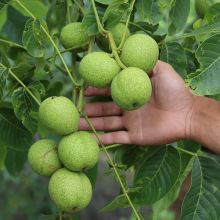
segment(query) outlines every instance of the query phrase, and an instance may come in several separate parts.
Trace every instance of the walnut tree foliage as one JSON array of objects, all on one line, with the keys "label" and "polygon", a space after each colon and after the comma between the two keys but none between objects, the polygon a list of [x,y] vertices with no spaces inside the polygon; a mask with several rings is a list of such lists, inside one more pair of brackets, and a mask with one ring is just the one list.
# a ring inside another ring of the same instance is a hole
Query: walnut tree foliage
[{"label": "walnut tree foliage", "polygon": [[[50,96],[68,95],[72,90],[68,77],[68,71],[72,70],[70,53],[62,47],[59,37],[62,29],[69,21],[74,22],[78,21],[82,22],[82,27],[92,38],[100,29],[100,25],[108,30],[121,22],[125,23],[129,19],[128,26],[132,34],[137,33],[146,33],[157,41],[160,51],[159,59],[172,65],[179,75],[185,80],[185,84],[191,88],[191,92],[196,95],[209,97],[219,101],[220,87],[220,3],[213,4],[206,12],[204,19],[198,20],[192,1],[186,0],[87,0],[0,0],[0,155],[0,169],[7,169],[8,173],[13,177],[19,176],[27,159],[28,148],[34,143],[34,136],[37,132],[43,138],[51,136],[38,121],[38,115],[39,103]],[[152,206],[155,220],[158,214],[169,207],[177,199],[182,183],[191,172],[191,187],[183,202],[180,220],[208,219],[215,220],[220,220],[220,168],[219,163],[212,159],[212,155],[202,151],[200,144],[191,141],[183,140],[176,143],[159,146],[133,146],[121,145],[111,149],[114,167],[110,164],[106,175],[113,175],[113,180],[121,182],[126,190],[126,194],[122,189],[117,197],[102,208],[100,212],[110,211],[119,208],[130,207],[132,202],[137,219],[143,219],[140,212],[142,206]],[[127,183],[125,171],[135,166],[132,186]],[[94,186],[98,174],[97,167],[88,175]],[[75,60],[76,67],[86,52],[76,55]],[[98,96],[91,101],[102,101]],[[62,63],[62,56],[67,64]],[[115,175],[115,168],[119,175]],[[96,21],[98,16],[100,24]],[[126,197],[129,196],[131,203]],[[94,50],[98,50],[95,45]],[[55,137],[58,141],[60,137]]]}]

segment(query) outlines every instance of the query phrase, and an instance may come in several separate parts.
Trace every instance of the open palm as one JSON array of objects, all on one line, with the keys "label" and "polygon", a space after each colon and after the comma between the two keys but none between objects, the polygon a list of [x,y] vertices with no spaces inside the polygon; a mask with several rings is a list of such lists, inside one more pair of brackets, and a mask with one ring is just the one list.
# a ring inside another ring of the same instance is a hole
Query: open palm
[{"label": "open palm", "polygon": [[[184,81],[175,71],[170,65],[158,60],[157,65],[150,74],[152,86],[152,94],[150,100],[145,105],[138,109],[133,111],[125,111],[121,109],[113,102],[104,102],[87,104],[85,107],[86,112],[94,127],[98,131],[110,131],[112,132],[104,133],[99,135],[104,145],[108,145],[117,143],[124,144],[151,145],[155,145],[171,143],[186,137],[187,130],[188,130],[186,121],[189,120],[191,114],[194,101],[193,95],[190,93],[189,89],[184,86]],[[84,94],[87,96],[110,96],[110,89],[100,89],[89,87]],[[80,122],[79,130],[91,130],[83,117]]]}]

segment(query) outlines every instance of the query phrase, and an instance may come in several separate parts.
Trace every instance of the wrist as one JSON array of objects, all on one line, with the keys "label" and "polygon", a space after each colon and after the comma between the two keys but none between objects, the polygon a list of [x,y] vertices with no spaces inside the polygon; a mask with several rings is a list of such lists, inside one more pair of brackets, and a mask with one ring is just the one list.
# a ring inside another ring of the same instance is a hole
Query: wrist
[{"label": "wrist", "polygon": [[210,98],[203,97],[199,96],[195,96],[193,97],[194,101],[193,106],[191,112],[188,116],[186,122],[186,126],[187,130],[186,135],[186,139],[195,141],[215,152],[220,153],[219,134],[219,129],[218,128],[220,120],[219,114],[220,110],[220,103]]}]

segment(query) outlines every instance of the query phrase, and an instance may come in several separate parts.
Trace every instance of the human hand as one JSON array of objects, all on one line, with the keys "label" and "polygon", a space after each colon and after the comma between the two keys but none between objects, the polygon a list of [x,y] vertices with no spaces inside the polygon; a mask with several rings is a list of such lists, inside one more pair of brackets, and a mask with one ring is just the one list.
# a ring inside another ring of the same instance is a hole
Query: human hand
[{"label": "human hand", "polygon": [[[85,109],[86,113],[94,127],[98,131],[111,131],[107,133],[99,134],[99,136],[104,145],[119,144],[153,145],[158,145],[171,143],[186,138],[189,131],[188,122],[191,115],[194,103],[194,96],[190,93],[189,88],[184,87],[184,81],[169,64],[159,61],[153,70],[149,75],[152,83],[152,93],[151,97],[147,103],[139,109],[132,111],[126,111],[121,109],[113,102],[107,102],[93,103],[85,105]],[[110,96],[110,89],[100,89],[89,87],[85,92],[85,96]],[[81,118],[80,123],[79,130],[91,130],[85,119]]]}]

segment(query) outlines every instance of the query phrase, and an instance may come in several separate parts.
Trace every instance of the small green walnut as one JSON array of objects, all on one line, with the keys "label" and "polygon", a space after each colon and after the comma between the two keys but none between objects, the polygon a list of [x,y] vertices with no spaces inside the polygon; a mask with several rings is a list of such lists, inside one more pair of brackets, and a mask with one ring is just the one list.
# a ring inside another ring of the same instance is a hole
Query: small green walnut
[{"label": "small green walnut", "polygon": [[62,162],[67,169],[74,171],[84,171],[90,169],[95,166],[95,165],[98,161],[99,157],[99,147],[95,139],[90,133],[84,131],[80,131],[66,136],[62,138],[59,144],[58,151],[59,157]]},{"label": "small green walnut", "polygon": [[28,154],[28,159],[29,163],[32,168],[38,175],[46,177],[50,177],[54,172],[63,167],[63,166],[58,156],[58,143],[52,140],[47,139],[43,139],[36,142],[30,147]]},{"label": "small green walnut", "polygon": [[65,168],[62,168],[53,174],[49,182],[49,186],[48,188],[50,197],[53,202],[57,207],[58,208],[62,210],[70,213],[74,213],[79,211],[83,209],[88,205],[91,200],[92,194],[92,186],[90,181],[86,175],[82,172],[73,172]]},{"label": "small green walnut", "polygon": [[74,22],[76,23],[71,23],[67,25],[62,29],[60,37],[62,45],[67,49],[74,47],[77,47],[77,49],[74,49],[73,52],[82,52],[87,50],[90,38],[88,34],[81,28],[81,22]]},{"label": "small green walnut", "polygon": [[151,82],[146,72],[145,72],[141,69],[134,67],[128,67],[121,71],[113,80],[111,86],[111,93],[113,101],[121,108],[125,110],[134,110],[139,108],[145,104],[149,99],[151,95],[152,89]]},{"label": "small green walnut", "polygon": [[85,56],[80,63],[79,70],[79,72],[81,76],[88,85],[98,88],[103,88],[110,87],[110,85],[114,77],[120,72],[120,68],[118,64],[115,60],[114,58],[110,57],[110,54],[103,52],[94,52]]},{"label": "small green walnut", "polygon": [[39,110],[39,119],[43,126],[49,131],[54,134],[59,135],[67,135],[77,131],[79,123],[80,118],[79,113],[75,105],[67,98],[62,96],[58,97],[57,96],[53,96],[46,99],[41,103]]},{"label": "small green walnut", "polygon": [[122,49],[122,52],[120,56],[121,61],[128,67],[137,67],[147,72],[151,71],[157,63],[159,54],[159,49],[157,44],[155,40],[151,37],[145,34],[136,34],[131,36],[126,40]]}]

